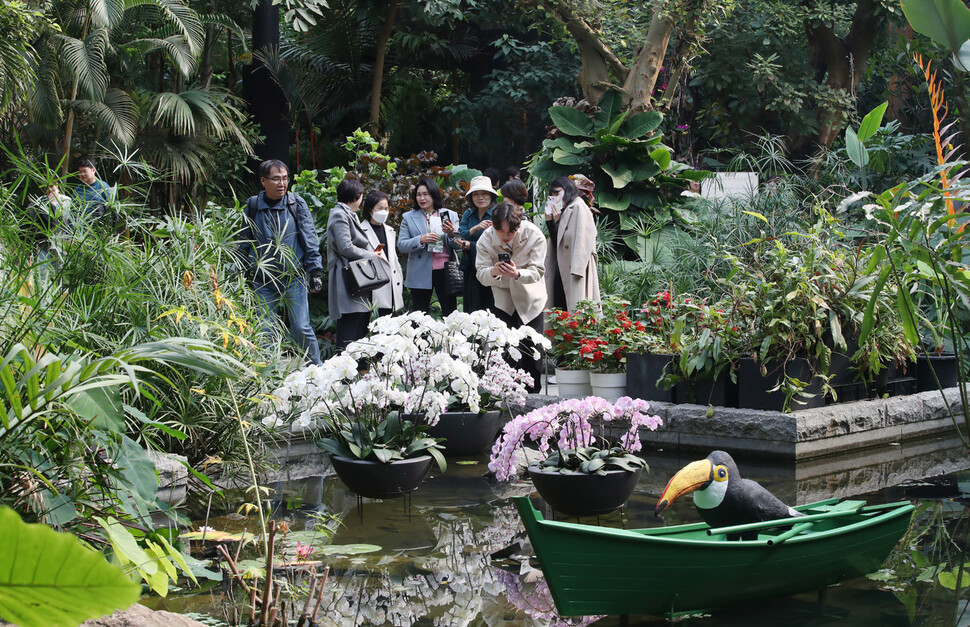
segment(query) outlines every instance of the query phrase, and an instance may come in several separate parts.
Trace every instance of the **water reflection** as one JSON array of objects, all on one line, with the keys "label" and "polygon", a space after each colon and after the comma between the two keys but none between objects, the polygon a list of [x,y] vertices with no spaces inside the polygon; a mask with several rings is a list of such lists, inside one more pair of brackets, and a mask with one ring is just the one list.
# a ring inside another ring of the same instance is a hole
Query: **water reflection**
[{"label": "water reflection", "polygon": [[[358,504],[357,496],[347,491],[336,477],[311,477],[274,483],[274,515],[287,519],[292,530],[313,529],[323,515],[337,516],[342,522],[334,528],[333,544],[376,544],[383,548],[375,553],[333,558],[321,611],[326,625],[586,625],[596,618],[560,620],[539,569],[527,559],[531,552],[509,495],[530,491],[530,484],[496,486],[483,478],[487,462],[483,456],[470,465],[450,464],[446,475],[434,473],[411,498]],[[864,452],[856,456],[794,464],[776,464],[742,458],[737,460],[745,476],[757,480],[789,503],[803,503],[833,496],[866,498],[875,503],[916,496],[905,489],[923,478],[970,467],[965,451],[945,440],[934,440]],[[810,593],[736,611],[723,611],[702,620],[704,625],[843,624],[863,625],[906,624],[906,609],[876,582],[860,579],[830,589],[824,606]],[[698,517],[689,499],[676,502],[660,520],[652,515],[657,497],[671,476],[686,463],[705,455],[671,455],[660,451],[647,455],[651,471],[644,475],[626,510],[598,519],[600,524],[633,528],[698,521]],[[656,617],[629,617],[629,625],[657,622]],[[606,617],[595,624],[604,626],[621,624],[619,617]],[[547,518],[555,515],[534,499]],[[221,528],[224,521],[217,519],[212,525]]]}]

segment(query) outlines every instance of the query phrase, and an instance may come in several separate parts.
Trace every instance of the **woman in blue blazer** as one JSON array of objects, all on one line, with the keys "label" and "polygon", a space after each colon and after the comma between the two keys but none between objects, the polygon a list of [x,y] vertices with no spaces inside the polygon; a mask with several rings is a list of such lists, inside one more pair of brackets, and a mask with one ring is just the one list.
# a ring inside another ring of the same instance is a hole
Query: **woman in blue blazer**
[{"label": "woman in blue blazer", "polygon": [[[449,292],[443,263],[449,260],[457,260],[457,252],[461,247],[457,239],[458,217],[456,212],[444,208],[440,187],[431,179],[425,176],[418,183],[412,192],[413,209],[402,217],[397,250],[408,255],[407,268],[404,285],[411,290],[412,302],[412,311],[423,311],[430,314],[432,291],[436,293],[444,317],[457,309],[457,294]],[[440,231],[431,227],[433,223],[436,228],[440,220]]]}]

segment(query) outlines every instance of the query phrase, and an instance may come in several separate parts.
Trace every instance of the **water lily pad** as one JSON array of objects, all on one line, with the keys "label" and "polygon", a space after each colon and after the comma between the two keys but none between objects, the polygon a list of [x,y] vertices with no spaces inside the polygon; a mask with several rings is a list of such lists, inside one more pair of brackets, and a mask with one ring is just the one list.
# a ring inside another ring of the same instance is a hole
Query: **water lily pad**
[{"label": "water lily pad", "polygon": [[219,531],[210,530],[205,532],[199,531],[194,531],[182,533],[179,537],[184,540],[195,541],[202,541],[203,539],[208,542],[240,542],[238,541],[251,542],[255,538],[254,534],[242,532],[240,533],[230,533]]},{"label": "water lily pad", "polygon": [[370,553],[380,551],[382,547],[371,544],[347,544],[345,545],[329,545],[321,547],[317,547],[317,552],[326,555],[356,555]]}]

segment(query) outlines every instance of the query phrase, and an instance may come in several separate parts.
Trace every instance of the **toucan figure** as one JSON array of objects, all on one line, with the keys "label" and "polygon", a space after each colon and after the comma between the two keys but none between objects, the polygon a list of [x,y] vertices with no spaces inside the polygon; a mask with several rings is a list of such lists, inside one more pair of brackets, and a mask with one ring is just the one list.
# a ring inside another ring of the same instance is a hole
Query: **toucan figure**
[{"label": "toucan figure", "polygon": [[784,503],[755,481],[742,478],[734,461],[728,453],[718,450],[709,454],[705,459],[692,462],[676,473],[667,485],[658,502],[654,513],[658,516],[675,500],[687,494],[693,493],[693,500],[702,519],[713,528],[758,522],[803,515]]}]

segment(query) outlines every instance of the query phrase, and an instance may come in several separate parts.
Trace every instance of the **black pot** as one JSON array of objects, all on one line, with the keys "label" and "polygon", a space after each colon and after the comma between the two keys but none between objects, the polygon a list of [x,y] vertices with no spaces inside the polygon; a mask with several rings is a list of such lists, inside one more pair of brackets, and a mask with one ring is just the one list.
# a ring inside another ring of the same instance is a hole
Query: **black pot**
[{"label": "black pot", "polygon": [[477,455],[490,450],[501,425],[501,413],[498,409],[483,413],[461,412],[446,412],[441,414],[439,420],[435,425],[428,428],[427,435],[434,438],[444,438],[444,454],[449,457],[460,456]]},{"label": "black pot", "polygon": [[782,390],[769,391],[780,383],[784,374],[810,383],[803,392],[813,395],[808,398],[796,395],[789,403],[789,409],[793,410],[824,406],[824,399],[821,393],[821,382],[813,376],[813,372],[810,361],[804,358],[794,358],[784,363],[776,362],[765,363],[766,376],[762,375],[762,363],[748,357],[740,360],[738,372],[738,407],[759,410],[783,411],[785,402],[785,394]]},{"label": "black pot", "polygon": [[385,463],[367,460],[362,460],[331,455],[331,462],[338,476],[350,490],[363,497],[377,499],[384,499],[398,497],[415,490],[431,470],[433,458],[428,455]]},{"label": "black pot", "polygon": [[832,350],[828,374],[830,378],[829,382],[832,387],[844,386],[856,383],[860,379],[858,370],[851,360],[851,357],[859,350],[858,339],[854,337],[846,337],[847,349],[840,349],[832,348],[832,341],[825,342]]},{"label": "black pot", "polygon": [[627,395],[633,398],[651,401],[674,402],[674,388],[666,389],[658,386],[658,381],[666,372],[672,372],[674,355],[664,354],[650,354],[628,353],[626,357],[627,387]]},{"label": "black pot", "polygon": [[580,473],[561,474],[554,470],[540,470],[530,466],[528,473],[540,496],[556,511],[569,516],[590,516],[606,514],[622,507],[632,494],[637,485],[642,471],[641,467],[632,472],[624,470],[610,470],[604,475]]},{"label": "black pot", "polygon": [[678,382],[675,388],[674,395],[678,403],[690,403],[702,405],[709,405],[727,407],[737,407],[737,386],[731,381],[729,373],[723,373],[713,378],[689,379]]},{"label": "black pot", "polygon": [[939,380],[939,387],[946,388],[955,387],[958,382],[958,363],[954,354],[945,354],[943,355],[918,355],[916,359],[916,368],[915,366],[917,391],[921,392],[934,390],[938,389],[937,382],[933,375],[933,371]]}]

